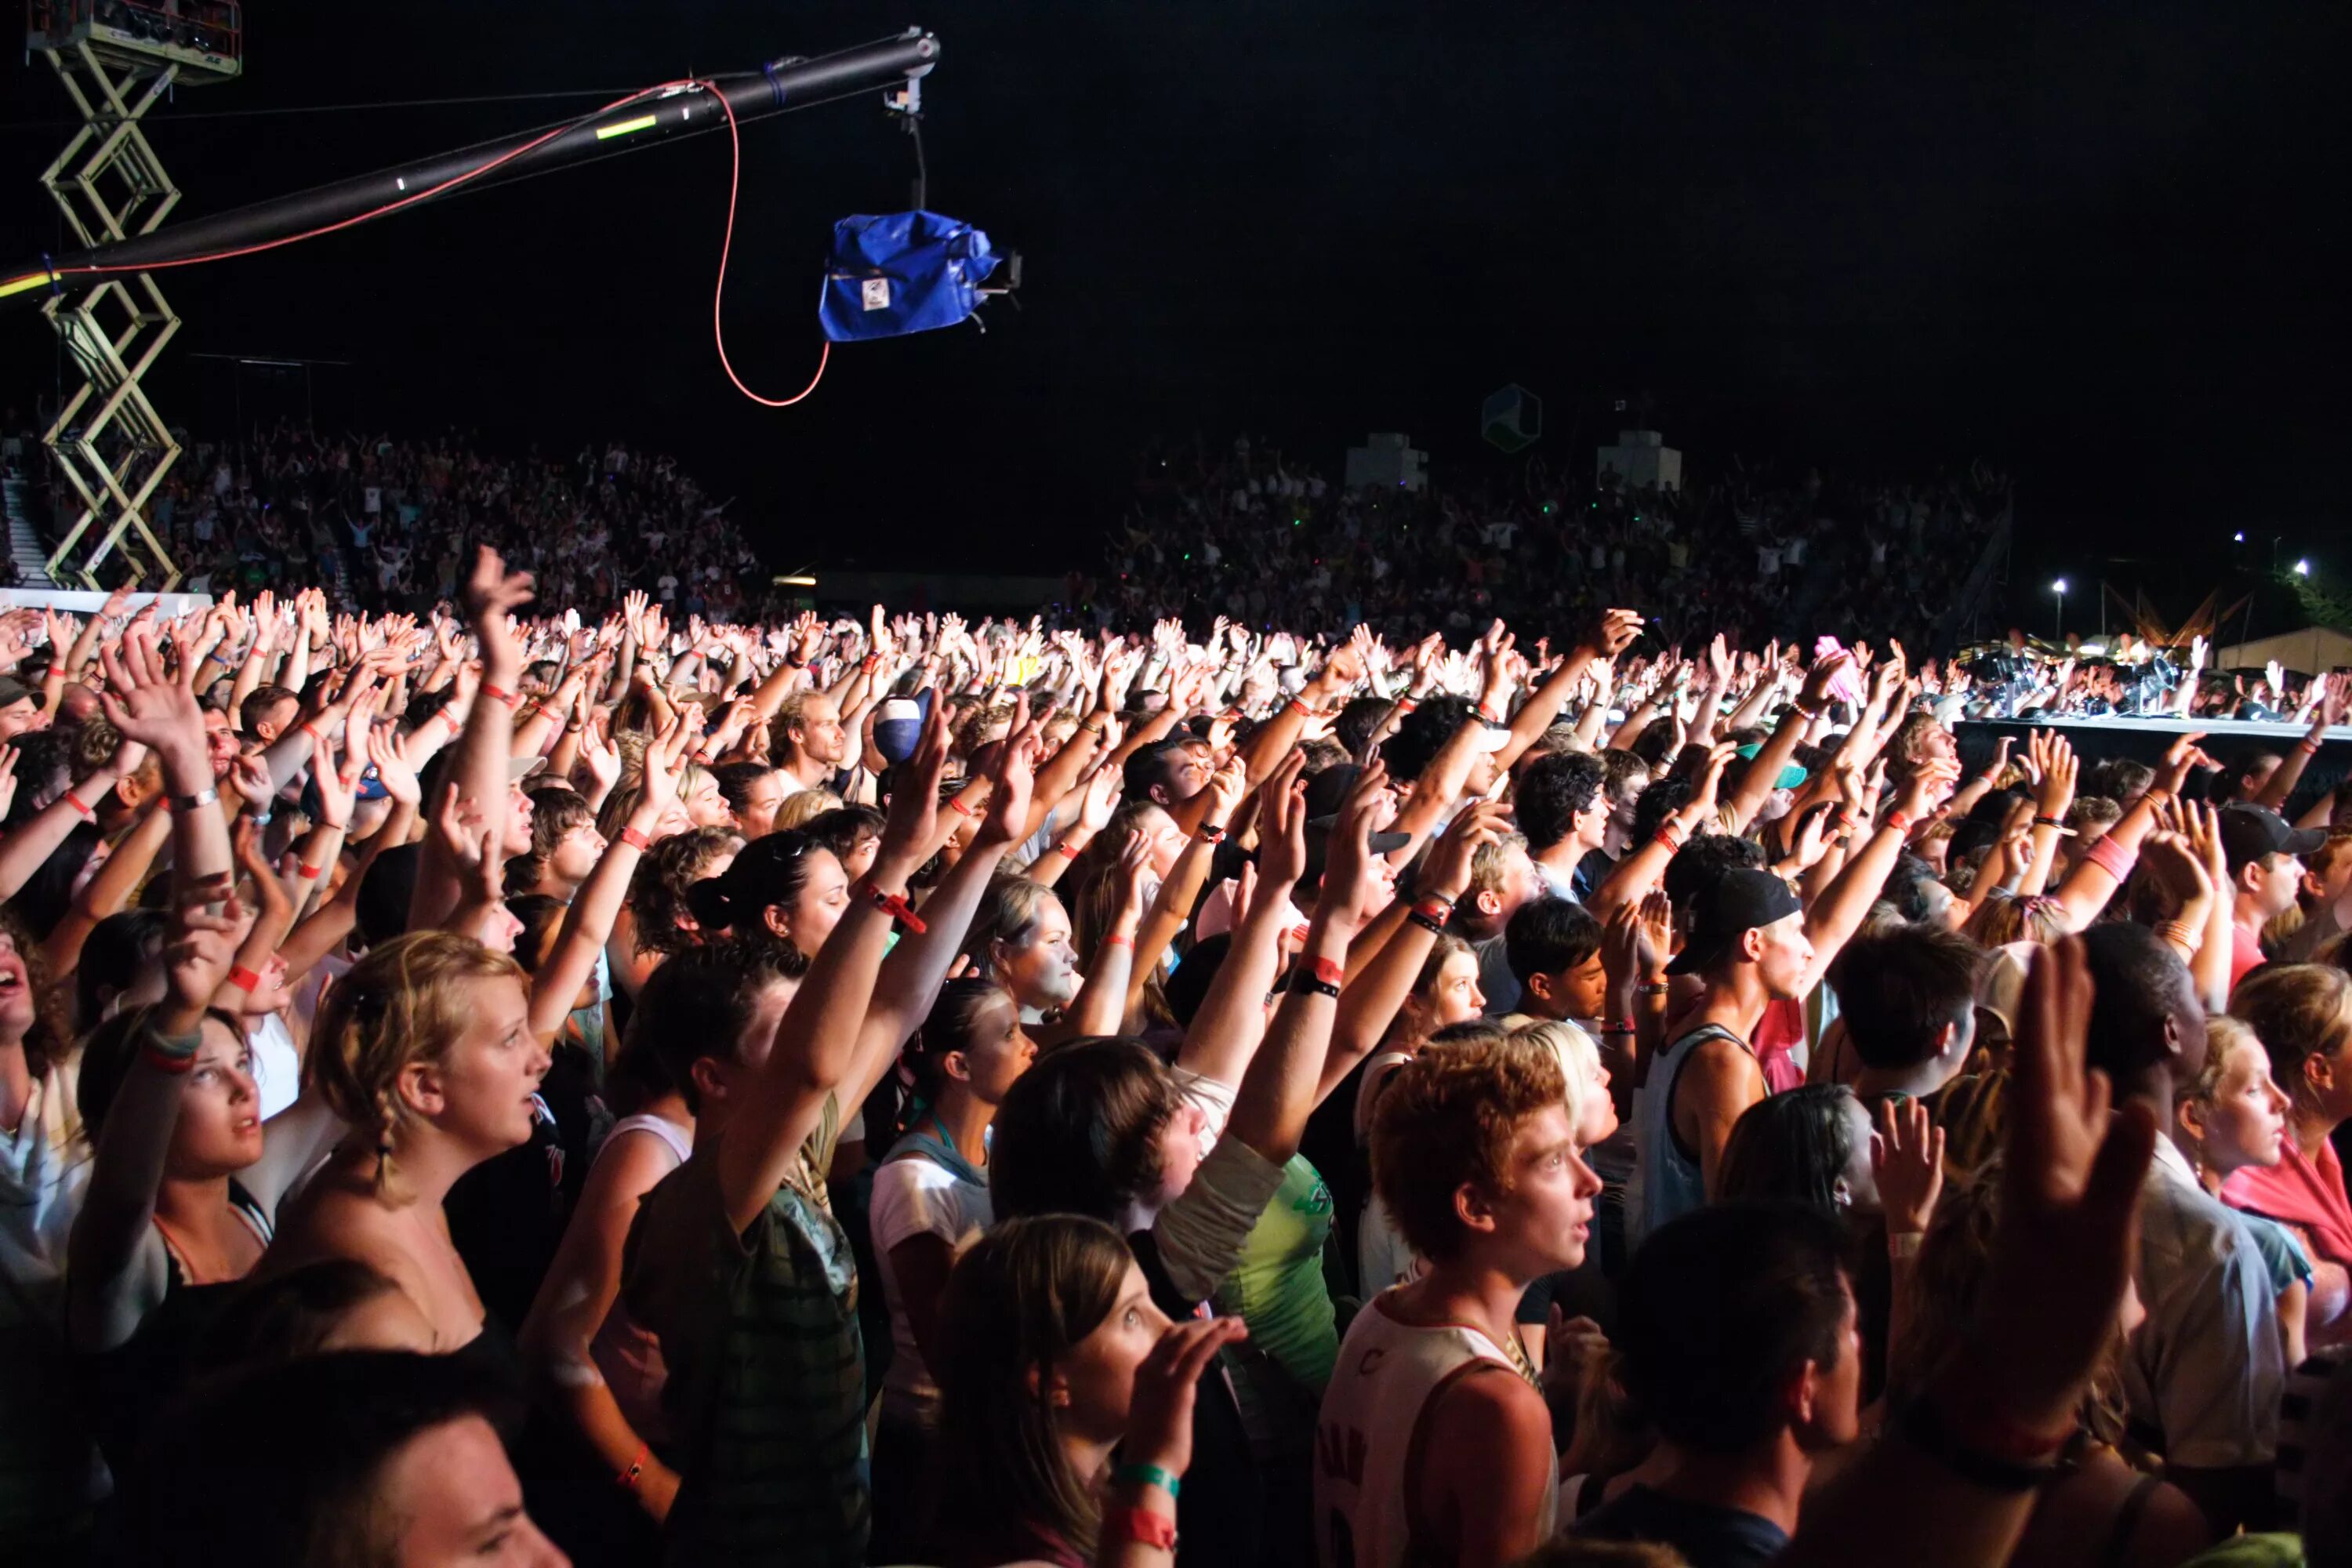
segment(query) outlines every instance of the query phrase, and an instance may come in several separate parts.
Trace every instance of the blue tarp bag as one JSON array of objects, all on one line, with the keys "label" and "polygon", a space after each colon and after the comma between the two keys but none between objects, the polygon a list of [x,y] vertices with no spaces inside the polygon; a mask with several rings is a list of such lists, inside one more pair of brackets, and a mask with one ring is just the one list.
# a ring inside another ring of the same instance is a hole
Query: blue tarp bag
[{"label": "blue tarp bag", "polygon": [[840,342],[884,338],[956,325],[972,314],[981,302],[980,286],[998,266],[986,235],[967,223],[929,211],[853,216],[836,223],[819,311],[822,330],[829,340]]}]

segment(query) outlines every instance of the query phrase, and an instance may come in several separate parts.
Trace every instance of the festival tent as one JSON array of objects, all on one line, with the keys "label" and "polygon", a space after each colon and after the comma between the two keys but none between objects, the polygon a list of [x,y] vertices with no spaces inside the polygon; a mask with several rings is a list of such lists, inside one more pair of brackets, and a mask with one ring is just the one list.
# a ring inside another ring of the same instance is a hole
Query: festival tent
[{"label": "festival tent", "polygon": [[2342,629],[2314,626],[2296,631],[2262,638],[2221,649],[2214,666],[2221,668],[2254,669],[2274,660],[2289,670],[2306,677],[2352,666],[2352,633]]}]

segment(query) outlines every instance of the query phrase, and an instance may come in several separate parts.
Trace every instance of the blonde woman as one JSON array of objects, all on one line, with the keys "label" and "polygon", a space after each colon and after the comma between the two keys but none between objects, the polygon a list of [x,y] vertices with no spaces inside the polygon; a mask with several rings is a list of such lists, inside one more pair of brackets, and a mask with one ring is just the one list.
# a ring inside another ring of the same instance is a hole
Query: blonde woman
[{"label": "blonde woman", "polygon": [[515,1354],[502,1331],[491,1328],[477,1289],[450,1237],[442,1200],[466,1172],[530,1138],[536,1091],[551,1057],[531,1025],[527,979],[514,961],[467,938],[436,931],[412,932],[370,952],[333,987],[322,1010],[306,1063],[307,1081],[352,1131],[286,1212],[264,1267],[272,1275],[327,1258],[366,1262],[396,1282],[432,1327],[434,1350],[511,1365]]},{"label": "blonde woman", "polygon": [[800,791],[788,796],[775,808],[771,831],[782,831],[802,827],[814,817],[842,807],[844,803],[840,796],[829,789],[819,788]]}]

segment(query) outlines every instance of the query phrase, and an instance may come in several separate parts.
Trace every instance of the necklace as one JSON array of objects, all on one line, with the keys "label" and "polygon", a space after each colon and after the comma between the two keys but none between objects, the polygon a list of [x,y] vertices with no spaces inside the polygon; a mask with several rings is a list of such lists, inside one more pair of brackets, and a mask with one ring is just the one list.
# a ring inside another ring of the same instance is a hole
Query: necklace
[{"label": "necklace", "polygon": [[1530,1386],[1541,1389],[1540,1375],[1526,1351],[1515,1325],[1499,1336],[1489,1334],[1489,1338],[1504,1347],[1514,1369]]}]

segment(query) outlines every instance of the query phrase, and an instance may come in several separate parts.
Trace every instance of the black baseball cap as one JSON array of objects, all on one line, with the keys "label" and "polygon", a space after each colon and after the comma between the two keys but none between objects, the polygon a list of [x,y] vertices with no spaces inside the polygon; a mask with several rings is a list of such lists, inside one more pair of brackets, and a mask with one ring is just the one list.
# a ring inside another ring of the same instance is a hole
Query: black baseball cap
[{"label": "black baseball cap", "polygon": [[1741,868],[1729,870],[1699,891],[1694,899],[1692,928],[1685,946],[1666,969],[1672,974],[1694,973],[1712,966],[1727,954],[1747,931],[1764,926],[1802,910],[1802,903],[1781,878],[1765,869]]},{"label": "black baseball cap", "polygon": [[2225,806],[2218,813],[2220,833],[2229,868],[2231,873],[2277,852],[2301,857],[2323,847],[2328,836],[2324,828],[2294,830],[2275,809],[2238,802]]}]

